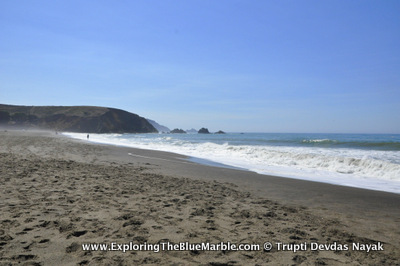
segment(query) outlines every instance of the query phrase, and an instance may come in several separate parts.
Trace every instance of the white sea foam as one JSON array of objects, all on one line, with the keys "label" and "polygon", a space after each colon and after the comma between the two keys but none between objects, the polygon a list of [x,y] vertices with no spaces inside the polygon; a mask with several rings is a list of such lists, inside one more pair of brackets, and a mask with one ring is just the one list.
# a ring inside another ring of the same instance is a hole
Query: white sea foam
[{"label": "white sea foam", "polygon": [[305,143],[323,143],[336,142],[335,140],[325,139],[306,139],[302,141]]},{"label": "white sea foam", "polygon": [[[224,164],[242,168],[262,174],[268,174],[334,184],[400,193],[400,153],[396,151],[377,151],[352,149],[300,147],[296,147],[241,145],[231,145],[226,142],[222,144],[218,144],[210,142],[201,142],[197,143],[162,135],[148,137],[144,135],[98,134],[90,134],[90,141],[108,144],[119,145],[172,152],[209,160]],[[65,133],[72,138],[86,139],[86,134],[74,133]],[[316,141],[326,141],[324,138]]]}]

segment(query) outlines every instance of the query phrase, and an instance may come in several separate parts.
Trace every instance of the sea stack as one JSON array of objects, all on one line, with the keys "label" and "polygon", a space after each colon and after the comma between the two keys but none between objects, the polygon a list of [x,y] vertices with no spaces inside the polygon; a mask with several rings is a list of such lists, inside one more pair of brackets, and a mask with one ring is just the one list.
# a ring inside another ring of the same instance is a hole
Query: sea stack
[{"label": "sea stack", "polygon": [[197,132],[200,134],[210,134],[209,130],[206,128],[202,128]]},{"label": "sea stack", "polygon": [[177,129],[172,129],[174,130],[170,131],[170,133],[177,134],[186,134],[186,132],[182,129],[181,129],[175,128]]}]

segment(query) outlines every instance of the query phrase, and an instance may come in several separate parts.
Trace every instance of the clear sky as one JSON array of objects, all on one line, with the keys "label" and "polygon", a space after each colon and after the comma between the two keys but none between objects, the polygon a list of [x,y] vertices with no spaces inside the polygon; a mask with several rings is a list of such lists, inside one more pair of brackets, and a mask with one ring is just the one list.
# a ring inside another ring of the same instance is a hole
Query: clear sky
[{"label": "clear sky", "polygon": [[207,127],[212,131],[271,132],[400,133],[400,0],[375,1],[361,0],[292,1],[252,0],[206,0],[78,1],[0,0],[0,103],[22,105],[88,105],[120,108],[154,120],[171,128],[185,129]]}]

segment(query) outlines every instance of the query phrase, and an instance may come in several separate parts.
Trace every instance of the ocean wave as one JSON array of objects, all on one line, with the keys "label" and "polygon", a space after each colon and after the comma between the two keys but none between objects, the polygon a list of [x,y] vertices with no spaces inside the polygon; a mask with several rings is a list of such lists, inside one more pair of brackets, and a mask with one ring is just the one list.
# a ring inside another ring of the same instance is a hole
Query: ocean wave
[{"label": "ocean wave", "polygon": [[343,141],[328,139],[303,139],[300,144],[309,145],[316,147],[320,146],[323,147],[327,147],[347,148],[364,149],[381,150],[396,151],[400,151],[400,142],[392,141],[385,141],[381,142],[373,141]]},{"label": "ocean wave", "polygon": [[[168,136],[157,137],[140,135],[130,136],[125,135],[117,136],[95,134],[90,136],[90,141],[141,148],[173,152],[209,160],[224,164],[246,169],[263,174],[268,174],[312,180],[345,185],[354,184],[351,186],[366,187],[366,183],[372,183],[366,188],[381,189],[388,191],[400,191],[400,155],[399,151],[368,150],[345,148],[332,148],[297,146],[241,145],[233,145],[226,141],[221,143],[207,142],[190,139],[181,139]],[[73,133],[69,136],[86,139],[86,134]],[[314,139],[315,143],[332,142],[332,139]],[[397,188],[389,188],[393,185],[382,185],[386,182],[397,182]],[[373,182],[370,180],[378,180]]]},{"label": "ocean wave", "polygon": [[304,143],[336,143],[337,141],[338,140],[322,139],[305,139],[301,141]]},{"label": "ocean wave", "polygon": [[[399,162],[400,158],[394,154],[382,153],[381,154],[367,155],[367,153],[357,152],[350,150],[333,150],[329,151],[298,148],[266,147],[244,146],[231,146],[225,147],[212,143],[206,143],[199,146],[199,154],[205,153],[209,153],[208,156],[212,156],[216,159],[231,163],[240,164],[234,166],[245,167],[247,163],[247,168],[251,167],[254,170],[261,173],[267,171],[269,166],[273,166],[290,167],[299,170],[312,169],[334,173],[349,174],[366,177],[390,180],[396,180],[400,181],[400,164],[391,161]],[[375,159],[378,157],[382,159]]]}]

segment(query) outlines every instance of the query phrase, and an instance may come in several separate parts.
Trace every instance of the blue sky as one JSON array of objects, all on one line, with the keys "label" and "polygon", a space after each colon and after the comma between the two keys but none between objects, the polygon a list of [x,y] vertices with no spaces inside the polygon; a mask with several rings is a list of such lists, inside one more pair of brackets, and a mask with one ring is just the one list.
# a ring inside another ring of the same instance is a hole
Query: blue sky
[{"label": "blue sky", "polygon": [[23,1],[1,0],[0,5],[0,103],[23,105],[90,105],[120,108],[154,120],[171,128],[194,128],[207,127],[212,131],[273,132],[400,133],[400,1],[342,1],[338,0],[316,1],[268,1],[200,0],[174,1],[170,0],[116,1]]}]

